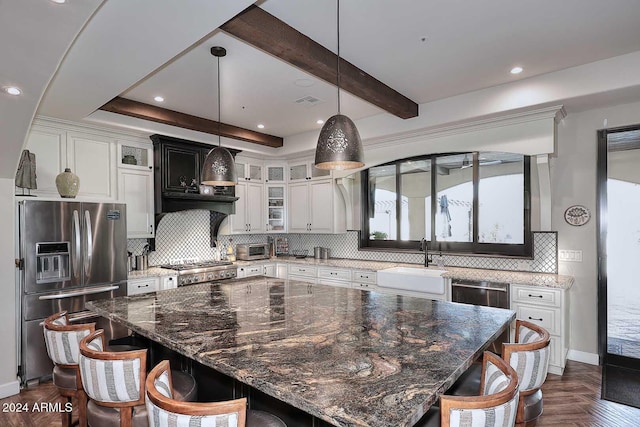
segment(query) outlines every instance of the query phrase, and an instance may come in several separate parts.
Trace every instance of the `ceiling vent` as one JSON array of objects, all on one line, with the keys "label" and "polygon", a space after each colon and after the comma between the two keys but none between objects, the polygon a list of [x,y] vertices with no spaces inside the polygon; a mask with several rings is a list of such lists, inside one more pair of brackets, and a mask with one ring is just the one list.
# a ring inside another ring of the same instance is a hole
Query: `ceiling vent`
[{"label": "ceiling vent", "polygon": [[319,104],[325,102],[315,97],[308,95],[303,97],[296,100],[295,99],[295,103],[299,105],[303,105],[307,107],[312,107]]}]

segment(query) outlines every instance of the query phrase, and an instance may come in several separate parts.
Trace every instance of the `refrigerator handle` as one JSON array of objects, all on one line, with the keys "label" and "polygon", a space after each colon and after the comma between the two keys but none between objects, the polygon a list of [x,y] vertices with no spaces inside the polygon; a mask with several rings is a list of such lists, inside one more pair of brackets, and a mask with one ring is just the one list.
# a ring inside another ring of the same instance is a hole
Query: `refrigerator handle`
[{"label": "refrigerator handle", "polygon": [[73,220],[72,224],[73,230],[72,234],[73,234],[72,254],[71,255],[72,261],[73,275],[77,278],[80,274],[78,270],[78,258],[81,252],[80,244],[81,246],[80,227],[79,214],[77,210],[73,210]]},{"label": "refrigerator handle", "polygon": [[89,276],[92,260],[92,228],[90,214],[88,210],[85,210],[85,230],[86,242],[84,270],[85,270],[85,276]]}]

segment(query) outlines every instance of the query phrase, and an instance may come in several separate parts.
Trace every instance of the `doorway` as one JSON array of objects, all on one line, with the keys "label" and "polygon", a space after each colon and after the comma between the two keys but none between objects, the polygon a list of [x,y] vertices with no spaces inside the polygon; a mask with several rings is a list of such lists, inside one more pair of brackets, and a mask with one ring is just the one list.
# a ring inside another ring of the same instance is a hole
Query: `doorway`
[{"label": "doorway", "polygon": [[640,125],[598,131],[598,246],[599,264],[598,305],[599,349],[600,361],[603,367],[602,398],[640,408]]}]

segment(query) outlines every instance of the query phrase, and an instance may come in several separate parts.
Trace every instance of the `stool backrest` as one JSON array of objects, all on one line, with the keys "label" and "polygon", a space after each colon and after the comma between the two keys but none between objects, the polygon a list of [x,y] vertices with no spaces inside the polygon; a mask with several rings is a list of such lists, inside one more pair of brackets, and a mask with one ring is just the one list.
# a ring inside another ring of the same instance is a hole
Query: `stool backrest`
[{"label": "stool backrest", "polygon": [[162,427],[171,426],[191,425],[192,420],[202,426],[229,427],[245,427],[247,399],[244,398],[221,402],[202,403],[184,402],[173,399],[173,391],[169,360],[164,360],[151,370],[146,379],[147,398],[146,402],[149,425]]},{"label": "stool backrest", "polygon": [[66,311],[61,311],[47,318],[44,322],[44,336],[47,352],[53,363],[62,367],[70,368],[78,365],[80,353],[79,348],[80,341],[91,333],[95,331],[95,323],[71,325],[69,321],[68,315]]},{"label": "stool backrest", "polygon": [[514,426],[516,417],[518,401],[518,379],[515,370],[502,359],[491,352],[484,352],[483,367],[481,379],[480,396],[456,396],[442,395],[440,400],[441,416],[441,426],[472,426],[481,425],[487,427],[496,426]]},{"label": "stool backrest", "polygon": [[79,364],[83,387],[90,398],[98,404],[113,407],[129,407],[143,404],[145,399],[144,391],[147,349],[119,352],[103,351],[106,347],[104,335],[104,330],[100,329],[82,339],[80,343],[80,357]]},{"label": "stool backrest", "polygon": [[524,391],[535,390],[541,387],[546,379],[550,357],[550,335],[547,330],[533,323],[520,320],[516,320],[516,343],[509,344],[505,342],[502,347],[502,356],[517,372],[519,380],[519,390]]}]

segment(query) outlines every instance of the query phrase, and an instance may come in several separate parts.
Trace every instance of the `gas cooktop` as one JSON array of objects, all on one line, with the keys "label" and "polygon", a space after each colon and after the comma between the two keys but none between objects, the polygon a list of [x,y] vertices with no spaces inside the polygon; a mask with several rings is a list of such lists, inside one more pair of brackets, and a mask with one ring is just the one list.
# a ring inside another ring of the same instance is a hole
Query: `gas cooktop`
[{"label": "gas cooktop", "polygon": [[237,275],[237,268],[232,262],[226,261],[199,261],[184,263],[173,263],[160,265],[159,267],[173,270],[178,273],[178,286],[225,279],[235,278]]}]

